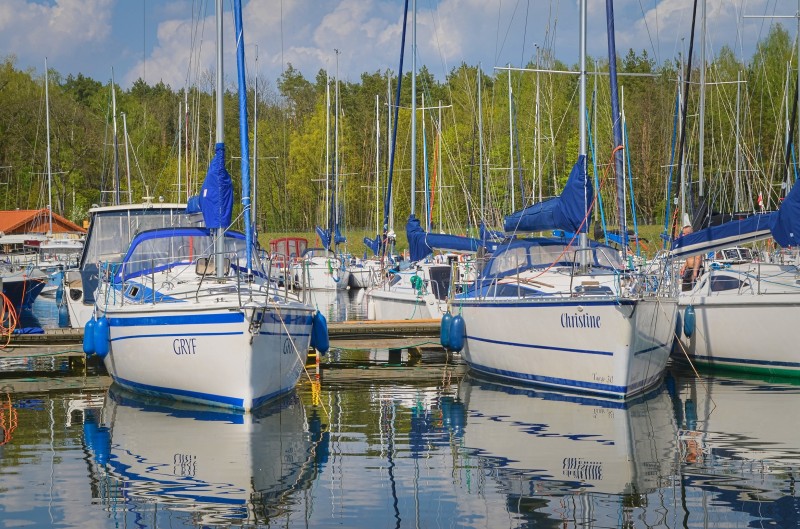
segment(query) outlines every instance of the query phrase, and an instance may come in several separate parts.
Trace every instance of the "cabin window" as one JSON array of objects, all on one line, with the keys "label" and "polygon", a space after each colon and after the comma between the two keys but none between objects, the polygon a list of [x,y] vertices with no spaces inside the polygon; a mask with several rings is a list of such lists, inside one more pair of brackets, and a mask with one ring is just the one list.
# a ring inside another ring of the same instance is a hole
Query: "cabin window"
[{"label": "cabin window", "polygon": [[719,292],[733,290],[738,290],[747,284],[743,281],[734,276],[728,275],[713,275],[710,279],[710,283],[709,287],[711,292]]},{"label": "cabin window", "polygon": [[510,248],[504,252],[498,255],[493,259],[490,272],[490,275],[496,276],[512,270],[522,267],[524,268],[528,266],[528,262],[527,249],[524,247],[516,247],[514,248]]}]

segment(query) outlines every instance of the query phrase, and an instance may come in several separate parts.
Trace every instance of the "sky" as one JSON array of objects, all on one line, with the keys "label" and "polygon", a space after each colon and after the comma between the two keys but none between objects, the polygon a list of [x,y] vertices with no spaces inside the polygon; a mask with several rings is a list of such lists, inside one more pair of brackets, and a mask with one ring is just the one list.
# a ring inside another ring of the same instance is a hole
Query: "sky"
[{"label": "sky", "polygon": [[[106,84],[114,71],[114,80],[125,89],[140,77],[152,85],[161,81],[178,90],[214,68],[214,0],[0,0],[0,57],[15,56],[17,68],[30,69],[40,76],[47,58],[49,68],[64,75],[81,73]],[[362,72],[398,71],[404,0],[243,0],[245,50],[248,70],[273,83],[290,63],[312,82],[320,68],[347,81],[358,81]],[[571,65],[578,61],[578,0],[417,0],[417,65],[425,65],[439,80],[461,63],[480,64],[486,71],[509,63],[516,67],[535,59],[537,47],[552,49],[555,56]],[[693,0],[615,0],[616,47],[621,56],[629,49],[645,50],[660,63],[688,50]],[[782,22],[795,37],[800,0],[706,0],[708,58],[726,44],[745,60],[751,58],[757,41],[768,33],[770,23]],[[607,55],[605,1],[589,0],[587,49],[590,56],[601,57]],[[223,0],[225,35],[225,70],[228,83],[235,77],[232,0]],[[404,71],[411,71],[410,51],[405,58]],[[791,16],[786,19],[749,17],[767,15]],[[411,50],[411,13],[406,47]]]}]

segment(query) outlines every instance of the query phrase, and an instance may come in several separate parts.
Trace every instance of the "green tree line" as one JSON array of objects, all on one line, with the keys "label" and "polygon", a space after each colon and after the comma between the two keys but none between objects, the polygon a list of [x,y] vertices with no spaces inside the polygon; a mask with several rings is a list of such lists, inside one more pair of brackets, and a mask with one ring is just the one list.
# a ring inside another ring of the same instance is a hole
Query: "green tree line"
[{"label": "green tree line", "polygon": [[[477,66],[461,63],[439,81],[423,66],[418,72],[416,216],[424,218],[428,204],[434,225],[455,233],[466,233],[484,220],[489,227],[499,227],[503,214],[559,193],[578,153],[578,75],[497,68],[479,73]],[[254,137],[253,105],[257,85],[257,144],[250,154],[257,153],[257,220],[262,232],[308,231],[326,223],[326,178],[338,173],[338,212],[344,228],[372,228],[381,223],[389,163],[390,128],[398,78],[391,70],[363,73],[357,81],[335,80],[323,69],[311,80],[289,64],[278,80],[253,79],[248,89],[251,143]],[[52,210],[80,223],[91,204],[110,204],[117,188],[121,202],[146,197],[181,202],[199,190],[214,147],[213,71],[206,74],[201,85],[177,90],[162,83],[150,85],[140,79],[127,90],[83,76],[63,76],[51,68],[49,79]],[[724,47],[707,66],[703,169],[698,171],[698,70],[695,64],[687,91],[686,150],[683,167],[687,202],[697,203],[702,184],[703,198],[714,211],[756,211],[760,194],[765,208],[774,207],[794,178],[785,165],[787,125],[797,74],[790,35],[776,24],[746,62]],[[676,116],[679,92],[685,88],[685,63],[679,57],[659,65],[645,52],[629,51],[618,59],[626,135],[626,166],[639,223],[663,223],[666,203],[678,195]],[[10,55],[0,65],[0,208],[46,208],[47,195],[44,76],[18,67]],[[606,57],[589,60],[588,97],[591,172],[597,175],[607,223],[616,223],[608,65]],[[411,208],[411,76],[404,71],[399,107],[393,170],[392,212],[401,230]],[[226,82],[224,126],[229,168],[239,195],[238,99],[235,86]],[[560,71],[576,69],[543,51],[525,69]],[[116,101],[116,126],[112,110],[112,96]],[[424,193],[426,179],[431,182],[429,196]]]}]

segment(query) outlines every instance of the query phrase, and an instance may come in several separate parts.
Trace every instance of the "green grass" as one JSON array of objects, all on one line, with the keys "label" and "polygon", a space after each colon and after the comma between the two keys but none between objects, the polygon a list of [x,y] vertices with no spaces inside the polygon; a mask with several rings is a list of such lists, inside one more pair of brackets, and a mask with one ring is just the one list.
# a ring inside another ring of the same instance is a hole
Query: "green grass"
[{"label": "green grass", "polygon": [[[643,243],[642,253],[648,258],[652,258],[663,245],[661,238],[662,225],[641,225],[637,227]],[[345,232],[348,241],[345,247],[347,251],[355,255],[361,255],[366,247],[363,243],[364,237],[375,238],[376,234],[372,229],[353,229]],[[260,234],[259,240],[263,247],[267,248],[270,240],[286,237],[302,237],[308,239],[310,247],[320,247],[320,242],[315,232],[291,231],[293,232],[279,232]],[[396,231],[397,237],[397,251],[401,252],[409,247],[404,228]]]}]

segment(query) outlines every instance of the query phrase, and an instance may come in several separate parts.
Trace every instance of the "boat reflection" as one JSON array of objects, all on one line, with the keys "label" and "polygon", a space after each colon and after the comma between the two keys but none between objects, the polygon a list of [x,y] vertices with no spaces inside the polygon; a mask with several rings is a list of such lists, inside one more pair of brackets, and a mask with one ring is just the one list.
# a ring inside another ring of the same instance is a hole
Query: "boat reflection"
[{"label": "boat reflection", "polygon": [[306,500],[296,492],[309,488],[327,457],[327,437],[317,416],[307,419],[304,407],[295,391],[249,414],[220,411],[208,408],[156,400],[147,400],[112,386],[102,409],[85,410],[84,439],[93,460],[93,495],[101,500],[107,510],[117,516],[136,517],[136,527],[160,527],[167,521],[174,526],[176,518],[188,526],[288,523],[296,504]]},{"label": "boat reflection", "polygon": [[[645,495],[668,484],[674,469],[674,443],[676,426],[669,396],[663,386],[633,401],[608,400],[495,383],[470,375],[459,383],[458,395],[466,411],[463,439],[464,451],[476,457],[484,472],[493,478],[507,498],[506,509],[532,521],[583,520],[590,525],[609,516],[618,516],[620,508],[630,516],[630,509],[646,503]],[[564,496],[580,497],[580,501],[563,501]]]},{"label": "boat reflection", "polygon": [[681,475],[682,503],[688,513],[702,513],[716,517],[732,511],[747,515],[749,526],[796,527],[800,521],[800,497],[796,484],[800,468],[800,448],[797,435],[800,416],[797,403],[800,398],[800,385],[797,380],[769,378],[716,376],[699,379],[690,372],[675,370],[667,373],[666,382],[673,397],[679,428],[678,456],[681,461]]}]

